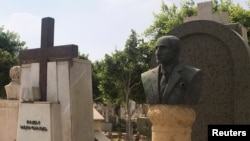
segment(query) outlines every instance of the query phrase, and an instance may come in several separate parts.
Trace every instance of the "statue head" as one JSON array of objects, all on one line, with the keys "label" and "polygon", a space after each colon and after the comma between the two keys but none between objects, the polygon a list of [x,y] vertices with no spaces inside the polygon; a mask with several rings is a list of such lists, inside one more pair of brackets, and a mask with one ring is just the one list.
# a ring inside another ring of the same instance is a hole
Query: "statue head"
[{"label": "statue head", "polygon": [[14,66],[10,69],[9,74],[9,75],[12,81],[15,81],[20,83],[20,80],[21,70],[20,66]]},{"label": "statue head", "polygon": [[178,58],[180,51],[180,42],[179,38],[176,37],[171,35],[167,35],[159,38],[158,39],[156,42],[155,48],[156,48],[155,52],[156,58],[157,63],[164,64],[166,65],[176,61],[178,60]]}]

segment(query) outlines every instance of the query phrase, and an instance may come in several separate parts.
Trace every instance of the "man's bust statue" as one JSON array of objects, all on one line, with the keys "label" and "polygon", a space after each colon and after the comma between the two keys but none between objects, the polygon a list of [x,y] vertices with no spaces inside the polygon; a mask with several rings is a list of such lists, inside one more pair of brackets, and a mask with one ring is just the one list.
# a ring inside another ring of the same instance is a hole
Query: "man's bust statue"
[{"label": "man's bust statue", "polygon": [[173,36],[163,36],[158,39],[156,43],[156,49],[155,53],[156,57],[156,60],[159,65],[156,67],[148,71],[141,74],[142,81],[145,93],[146,93],[146,103],[151,104],[183,104],[190,105],[197,104],[200,96],[202,76],[201,70],[190,66],[184,65],[179,62],[178,58],[180,51],[180,41],[177,37]]},{"label": "man's bust statue", "polygon": [[11,82],[7,85],[5,85],[5,90],[7,95],[7,99],[10,99],[15,100],[19,99],[20,91],[20,83],[21,67],[19,66],[14,66],[10,69],[9,73],[10,79],[11,77]]}]

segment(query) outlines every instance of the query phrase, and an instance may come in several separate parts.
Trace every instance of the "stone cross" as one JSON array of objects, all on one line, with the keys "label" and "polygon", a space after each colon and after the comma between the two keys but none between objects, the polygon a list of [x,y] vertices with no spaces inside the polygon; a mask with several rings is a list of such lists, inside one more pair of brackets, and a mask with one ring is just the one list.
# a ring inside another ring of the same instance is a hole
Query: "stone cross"
[{"label": "stone cross", "polygon": [[49,17],[42,19],[41,38],[41,48],[40,48],[25,50],[20,51],[19,56],[20,61],[25,64],[28,63],[38,62],[40,63],[39,76],[39,85],[41,97],[41,101],[46,101],[47,99],[47,62],[50,61],[70,59],[77,57],[78,53],[78,47],[75,45],[66,45],[54,47],[54,19]]},{"label": "stone cross", "polygon": [[213,13],[213,5],[212,1],[207,1],[209,2],[198,3],[197,6],[198,14],[197,16],[189,17],[184,18],[184,22],[187,22],[195,20],[209,20],[224,24],[230,23],[229,22],[229,16],[227,12],[215,13]]}]

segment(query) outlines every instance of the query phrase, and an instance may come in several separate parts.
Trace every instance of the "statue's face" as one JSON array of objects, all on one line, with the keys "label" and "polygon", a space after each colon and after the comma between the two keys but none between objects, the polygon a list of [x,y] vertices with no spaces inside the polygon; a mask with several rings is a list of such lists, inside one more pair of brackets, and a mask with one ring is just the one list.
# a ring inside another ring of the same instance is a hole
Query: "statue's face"
[{"label": "statue's face", "polygon": [[20,66],[13,66],[10,70],[9,74],[11,79],[15,81],[20,82],[21,69]]},{"label": "statue's face", "polygon": [[155,50],[156,59],[157,63],[163,64],[167,64],[165,65],[169,64],[176,59],[176,51],[175,51],[173,46],[169,46],[168,44],[156,44],[156,52]]}]

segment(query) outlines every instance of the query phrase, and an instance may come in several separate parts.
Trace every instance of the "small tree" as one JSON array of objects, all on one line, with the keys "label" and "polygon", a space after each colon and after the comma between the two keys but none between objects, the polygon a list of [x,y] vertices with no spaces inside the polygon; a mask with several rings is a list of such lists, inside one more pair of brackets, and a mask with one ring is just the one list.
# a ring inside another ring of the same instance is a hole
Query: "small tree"
[{"label": "small tree", "polygon": [[129,99],[132,99],[138,103],[142,103],[145,102],[145,97],[142,84],[141,83],[141,73],[149,69],[149,63],[151,59],[152,50],[149,45],[142,40],[139,40],[137,33],[133,30],[131,30],[131,34],[126,42],[124,50],[120,51],[116,50],[112,55],[105,55],[105,59],[97,64],[95,65],[99,65],[93,68],[99,69],[97,76],[99,80],[99,89],[101,93],[101,97],[104,103],[109,104],[109,103],[118,104],[125,103],[126,107],[126,112],[128,116],[127,124],[126,128],[127,130],[128,136],[131,140],[130,129],[130,119],[131,117],[129,103]]}]

